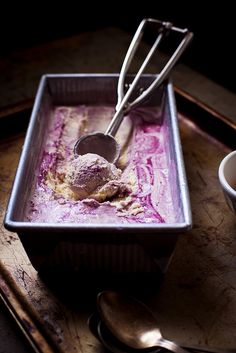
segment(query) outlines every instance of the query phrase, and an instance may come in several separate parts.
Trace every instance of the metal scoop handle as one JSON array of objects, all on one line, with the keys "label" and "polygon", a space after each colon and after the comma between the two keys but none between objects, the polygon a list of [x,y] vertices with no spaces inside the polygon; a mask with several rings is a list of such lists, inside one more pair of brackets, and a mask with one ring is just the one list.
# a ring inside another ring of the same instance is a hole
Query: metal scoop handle
[{"label": "metal scoop handle", "polygon": [[[116,112],[107,129],[105,135],[115,136],[116,133],[123,119],[124,114],[128,113],[132,109],[140,104],[144,100],[146,99],[149,94],[167,78],[169,73],[180,57],[190,42],[194,34],[186,29],[182,29],[174,26],[169,22],[164,22],[150,18],[146,19],[142,20],[131,42],[126,55],[120,72],[117,91],[118,95],[118,99],[116,107]],[[146,90],[132,102],[128,101],[135,88],[141,76],[159,45],[161,41],[170,31],[174,31],[184,35],[184,37],[165,66],[157,76],[157,77]],[[148,22],[156,23],[160,25],[158,32],[158,36],[135,77],[125,95],[124,94],[124,83],[126,74],[129,68],[135,53],[141,41],[146,26]]]}]

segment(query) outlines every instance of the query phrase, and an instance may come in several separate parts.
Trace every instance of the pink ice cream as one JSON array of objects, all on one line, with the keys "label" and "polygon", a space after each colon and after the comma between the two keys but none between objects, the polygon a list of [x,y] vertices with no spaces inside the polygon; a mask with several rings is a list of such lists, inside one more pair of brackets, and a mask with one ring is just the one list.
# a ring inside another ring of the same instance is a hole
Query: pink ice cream
[{"label": "pink ice cream", "polygon": [[110,164],[101,157],[94,155],[84,156],[74,159],[73,148],[75,143],[80,136],[95,131],[105,131],[114,113],[114,109],[110,107],[80,106],[76,107],[56,107],[51,117],[35,185],[25,218],[29,222],[92,223],[114,224],[123,223],[168,223],[175,222],[177,216],[171,192],[171,175],[175,172],[174,167],[168,159],[166,143],[168,139],[168,131],[159,119],[155,124],[149,122],[148,116],[156,114],[155,108],[143,108],[140,115],[134,112],[128,117],[124,119],[116,137],[122,148],[122,152],[118,167]]},{"label": "pink ice cream", "polygon": [[81,200],[88,198],[91,198],[101,202],[111,198],[115,195],[119,195],[123,194],[128,193],[129,190],[127,186],[119,180],[122,174],[122,171],[102,157],[95,154],[90,153],[83,155],[79,156],[72,161],[69,166],[66,172],[67,174],[67,180],[70,187],[76,196],[76,199]]}]

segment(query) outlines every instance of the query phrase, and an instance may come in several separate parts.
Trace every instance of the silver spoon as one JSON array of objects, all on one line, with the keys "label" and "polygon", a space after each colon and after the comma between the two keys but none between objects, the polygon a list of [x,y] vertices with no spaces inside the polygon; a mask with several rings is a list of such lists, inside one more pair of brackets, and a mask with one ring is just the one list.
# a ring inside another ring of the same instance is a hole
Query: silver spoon
[{"label": "silver spoon", "polygon": [[[106,159],[111,163],[115,163],[118,159],[120,154],[120,147],[114,137],[124,117],[129,111],[137,106],[146,99],[148,95],[166,79],[171,70],[178,60],[191,40],[194,35],[186,29],[183,29],[175,27],[169,22],[163,22],[153,19],[148,18],[143,20],[140,24],[132,40],[124,60],[119,77],[117,92],[118,94],[118,99],[115,114],[105,133],[97,132],[85,135],[78,139],[74,147],[74,153],[75,157],[88,153],[95,153],[100,155]],[[147,88],[135,99],[131,102],[129,102],[130,98],[134,91],[141,76],[164,36],[168,34],[171,30],[185,35],[184,37],[167,63],[148,88]],[[158,36],[152,47],[146,57],[125,95],[124,94],[124,86],[125,76],[144,33],[144,29],[148,22],[156,23],[159,27],[158,32]]]},{"label": "silver spoon", "polygon": [[142,303],[135,299],[116,292],[100,292],[97,298],[97,307],[100,317],[107,327],[116,338],[127,346],[136,349],[143,349],[150,348],[154,349],[160,347],[165,348],[176,353],[184,353],[188,352],[186,349],[212,353],[235,353],[236,349],[224,349],[193,346],[186,346],[183,348],[178,344],[163,338],[160,330],[157,326],[157,321],[150,310]]},{"label": "silver spoon", "polygon": [[[105,325],[102,321],[98,321],[97,326],[97,336],[101,343],[112,352],[115,353],[121,353],[119,352],[126,353],[137,353],[137,349],[135,349],[128,347],[124,344],[123,344],[116,338],[109,331]],[[181,347],[185,348],[191,351],[192,352],[199,352],[222,353],[235,352],[235,350],[226,350],[217,348],[213,348],[209,349],[205,347],[204,348],[199,346],[185,346],[181,345]],[[143,351],[151,353],[163,351],[160,347],[155,349],[145,349],[141,351]]]}]

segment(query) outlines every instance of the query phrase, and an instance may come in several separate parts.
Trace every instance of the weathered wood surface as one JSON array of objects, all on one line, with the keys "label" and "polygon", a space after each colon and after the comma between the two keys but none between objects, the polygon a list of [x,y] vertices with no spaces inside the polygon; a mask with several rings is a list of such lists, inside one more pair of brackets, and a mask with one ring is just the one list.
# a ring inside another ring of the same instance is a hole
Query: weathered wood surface
[{"label": "weathered wood surface", "polygon": [[[191,198],[194,225],[192,230],[181,235],[167,273],[161,285],[157,277],[134,279],[130,291],[147,302],[157,315],[164,336],[187,343],[236,348],[236,236],[236,217],[229,212],[218,183],[217,172],[219,162],[228,151],[226,147],[199,130],[182,116],[181,121],[181,134]],[[87,318],[94,311],[97,291],[111,287],[119,289],[128,283],[125,278],[117,280],[103,278],[99,279],[78,277],[55,277],[41,278],[32,267],[17,235],[7,231],[1,225],[0,236],[0,291],[23,327],[40,352],[81,352],[92,353],[104,350],[87,328]],[[4,216],[6,205],[24,138],[23,133],[0,140],[0,149],[1,201],[0,206],[1,220]]]}]

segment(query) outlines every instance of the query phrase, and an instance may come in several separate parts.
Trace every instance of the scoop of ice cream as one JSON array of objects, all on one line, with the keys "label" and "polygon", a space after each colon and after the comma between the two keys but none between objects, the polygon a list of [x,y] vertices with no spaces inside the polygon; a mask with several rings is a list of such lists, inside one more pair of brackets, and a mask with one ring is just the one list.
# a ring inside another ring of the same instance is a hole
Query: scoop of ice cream
[{"label": "scoop of ice cream", "polygon": [[124,183],[119,181],[122,173],[120,169],[116,168],[114,164],[109,163],[105,158],[95,154],[89,153],[84,155],[79,156],[71,162],[68,168],[67,175],[68,183],[71,189],[75,194],[77,199],[80,200],[87,198],[93,198],[96,200],[101,202],[111,197],[120,192],[124,193],[125,188]]}]

